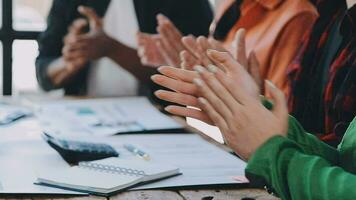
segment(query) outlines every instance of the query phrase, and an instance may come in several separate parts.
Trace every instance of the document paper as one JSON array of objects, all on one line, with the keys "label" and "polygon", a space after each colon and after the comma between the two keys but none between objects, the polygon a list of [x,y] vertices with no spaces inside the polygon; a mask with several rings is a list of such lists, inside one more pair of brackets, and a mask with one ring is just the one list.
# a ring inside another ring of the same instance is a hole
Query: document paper
[{"label": "document paper", "polygon": [[163,114],[150,103],[147,98],[141,97],[125,97],[127,98],[103,99],[77,100],[68,100],[52,102],[43,104],[38,107],[36,114],[39,119],[42,128],[46,131],[60,135],[80,135],[105,136],[114,135],[120,133],[138,132],[160,130],[179,129],[184,127],[171,118]]},{"label": "document paper", "polygon": [[[239,184],[235,177],[243,177],[246,163],[235,156],[206,141],[198,135],[194,134],[168,134],[166,135],[121,135],[113,137],[106,141],[115,148],[120,152],[120,157],[125,158],[133,155],[123,148],[123,144],[131,144],[139,148],[145,152],[150,156],[152,162],[166,163],[167,164],[177,166],[182,173],[182,175],[157,182],[148,184],[135,189],[142,189],[165,188],[189,186],[202,186],[232,184]],[[135,159],[141,159],[136,157],[135,157]]]}]

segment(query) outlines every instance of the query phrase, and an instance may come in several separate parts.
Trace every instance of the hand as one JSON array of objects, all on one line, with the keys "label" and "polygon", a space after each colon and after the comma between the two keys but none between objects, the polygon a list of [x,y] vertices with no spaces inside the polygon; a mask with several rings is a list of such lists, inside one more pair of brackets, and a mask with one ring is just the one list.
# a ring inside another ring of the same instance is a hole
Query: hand
[{"label": "hand", "polygon": [[182,42],[184,45],[186,49],[181,52],[180,56],[182,61],[181,66],[186,69],[192,70],[194,66],[198,65],[207,66],[214,63],[210,60],[207,54],[207,49],[212,49],[220,51],[227,51],[222,45],[220,42],[212,38],[207,38],[203,36],[201,36],[196,39],[195,37],[191,36],[185,36],[187,37],[183,37]]},{"label": "hand", "polygon": [[77,9],[81,14],[87,17],[90,26],[90,30],[88,33],[77,35],[73,40],[71,44],[72,51],[71,53],[73,57],[83,57],[89,60],[94,60],[103,57],[110,57],[113,50],[113,45],[116,41],[111,38],[104,32],[103,27],[102,19],[97,15],[93,9],[85,6],[81,6]]},{"label": "hand", "polygon": [[[173,67],[163,66],[157,70],[163,75],[153,75],[151,78],[154,82],[167,88],[174,91],[170,91],[160,90],[155,92],[155,95],[159,98],[172,103],[183,105],[183,106],[167,106],[165,109],[166,111],[175,115],[187,117],[191,117],[205,122],[213,125],[213,123],[207,115],[203,112],[198,109],[198,101],[197,96],[199,96],[197,87],[193,84],[193,80],[198,77],[198,73],[196,72]],[[191,106],[190,109],[184,106]]]},{"label": "hand", "polygon": [[161,54],[160,50],[158,48],[158,43],[160,42],[159,35],[157,34],[150,34],[139,32],[137,33],[138,49],[138,54],[141,60],[142,65],[153,66],[155,67],[158,66],[166,65],[167,63],[166,61]]},{"label": "hand", "polygon": [[246,33],[245,29],[239,29],[236,34],[234,42],[232,46],[233,46],[233,55],[237,62],[239,62],[249,73],[255,81],[257,85],[260,89],[263,94],[262,90],[264,89],[262,81],[260,74],[260,66],[258,60],[254,51],[251,52],[247,58],[246,45]]},{"label": "hand", "polygon": [[[192,70],[194,66],[198,65],[207,66],[214,63],[212,63],[207,54],[207,50],[215,50],[223,52],[229,52],[220,42],[212,38],[208,39],[202,36],[197,39],[191,36],[187,36],[182,39],[182,41],[187,50],[181,51],[181,58],[182,62],[181,66],[186,69]],[[234,42],[232,44],[232,50],[231,55],[247,70],[256,82],[259,87],[263,90],[262,80],[261,82],[259,67],[259,63],[255,54],[253,51],[252,51],[247,58],[246,47],[246,38],[245,40],[246,31],[243,29],[239,29],[236,34]]]},{"label": "hand", "polygon": [[[171,102],[185,106],[191,106],[195,108],[189,108],[177,106],[169,106],[165,109],[172,114],[187,117],[192,117],[210,124],[214,125],[211,119],[202,111],[201,111],[197,100],[200,96],[199,91],[193,83],[193,80],[198,77],[198,73],[192,71],[170,67],[162,67],[158,70],[164,75],[156,75],[152,76],[152,80],[156,83],[173,91],[167,91],[161,90],[154,93],[159,98]],[[207,54],[210,60],[224,68],[225,72],[220,69],[217,72],[226,74],[230,78],[235,81],[237,87],[236,90],[242,88],[246,90],[252,98],[259,100],[260,91],[253,78],[248,73],[243,66],[238,63],[228,52],[219,52],[214,50],[210,50]],[[218,69],[212,65],[209,65],[207,69],[215,71]]]},{"label": "hand", "polygon": [[157,33],[158,31],[160,37],[156,44],[157,48],[161,55],[164,59],[166,64],[176,67],[180,67],[180,52],[185,49],[181,41],[181,40],[183,36],[182,34],[168,18],[161,14],[160,13],[157,17],[158,22]]},{"label": "hand", "polygon": [[84,29],[88,24],[86,20],[84,19],[76,19],[69,28],[68,30],[68,34],[64,37],[63,42],[64,42],[64,46],[62,49],[62,53],[64,68],[68,73],[71,73],[79,70],[84,67],[88,60],[87,58],[78,55],[75,43],[76,39],[79,35],[84,34]]},{"label": "hand", "polygon": [[204,67],[198,67],[197,70],[200,75],[200,79],[195,79],[194,82],[203,98],[199,98],[199,106],[220,129],[224,137],[226,143],[239,155],[245,160],[249,159],[259,147],[272,137],[277,135],[286,136],[288,127],[288,112],[285,98],[282,91],[278,90],[271,82],[267,82],[267,89],[274,101],[274,107],[271,112],[263,106],[259,100],[250,95],[250,91],[243,87],[236,89],[236,85],[235,80],[216,68],[212,70],[215,73],[208,72]]}]

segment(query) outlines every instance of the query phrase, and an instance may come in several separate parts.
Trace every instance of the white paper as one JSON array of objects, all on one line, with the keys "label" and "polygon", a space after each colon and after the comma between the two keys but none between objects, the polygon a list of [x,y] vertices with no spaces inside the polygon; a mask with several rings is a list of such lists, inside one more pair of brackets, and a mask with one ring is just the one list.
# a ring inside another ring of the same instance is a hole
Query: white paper
[{"label": "white paper", "polygon": [[238,158],[214,145],[206,141],[198,135],[194,134],[161,134],[157,135],[119,135],[106,140],[106,142],[116,148],[122,158],[141,159],[134,156],[122,147],[123,144],[131,144],[139,148],[149,154],[152,162],[164,163],[170,165],[177,166],[183,174],[179,176],[171,178],[154,183],[141,186],[139,189],[186,186],[212,185],[219,184],[237,184],[239,183],[234,177],[244,176],[244,172],[246,165],[246,163]]},{"label": "white paper", "polygon": [[0,152],[0,177],[1,183],[0,190],[0,194],[43,194],[78,195],[83,193],[69,191],[37,185],[34,184],[37,178],[36,173],[40,171],[45,171],[50,170],[52,171],[64,169],[69,167],[61,157],[43,141],[39,138],[37,139],[26,139],[9,142],[0,142],[1,151]]},{"label": "white paper", "polygon": [[104,99],[76,100],[57,101],[40,105],[37,110],[36,114],[44,131],[48,131],[52,134],[63,135],[107,136],[125,132],[134,132],[169,129],[178,129],[184,127],[171,118],[161,113],[144,97],[126,97],[128,98]]}]

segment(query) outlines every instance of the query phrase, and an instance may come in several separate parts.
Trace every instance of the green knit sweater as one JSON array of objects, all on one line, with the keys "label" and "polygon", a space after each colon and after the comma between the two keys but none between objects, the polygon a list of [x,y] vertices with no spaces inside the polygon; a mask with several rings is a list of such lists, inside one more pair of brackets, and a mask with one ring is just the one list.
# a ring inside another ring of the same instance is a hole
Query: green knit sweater
[{"label": "green knit sweater", "polygon": [[314,136],[305,132],[305,131],[295,118],[290,117],[289,122],[289,131],[287,137],[276,136],[268,140],[264,145],[259,148],[249,161],[246,170],[246,175],[252,183],[261,184],[268,187],[281,198],[287,200],[287,199],[306,200],[310,199],[337,200],[345,199],[356,200],[356,117],[346,132],[342,142],[337,149],[331,147],[327,145]]}]

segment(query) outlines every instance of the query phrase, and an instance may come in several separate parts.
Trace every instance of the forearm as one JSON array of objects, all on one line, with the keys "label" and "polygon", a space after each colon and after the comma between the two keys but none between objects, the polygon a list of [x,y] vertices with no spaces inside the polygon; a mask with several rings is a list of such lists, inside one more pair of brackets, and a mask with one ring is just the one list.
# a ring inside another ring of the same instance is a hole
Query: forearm
[{"label": "forearm", "polygon": [[323,158],[329,162],[331,164],[337,164],[339,161],[339,154],[337,150],[333,147],[330,146],[315,136],[306,132],[296,119],[294,117],[290,117],[289,120],[289,129],[287,137],[288,138],[293,141],[297,143],[302,149],[305,153],[312,155],[319,156]]},{"label": "forearm", "polygon": [[298,199],[302,200],[313,199],[356,199],[356,191],[353,189],[356,185],[356,176],[335,165],[331,164],[325,159],[321,157],[313,155],[309,155],[302,150],[297,144],[289,139],[278,136],[271,139],[256,151],[254,156],[250,160],[245,173],[252,183],[258,180],[267,185],[277,194],[283,199]]},{"label": "forearm", "polygon": [[143,83],[147,83],[151,81],[150,79],[150,75],[155,73],[155,69],[145,66],[142,65],[139,57],[136,50],[125,45],[116,40],[112,40],[112,48],[111,46],[112,52],[111,50],[108,56],[108,57],[135,76],[137,79]]}]

